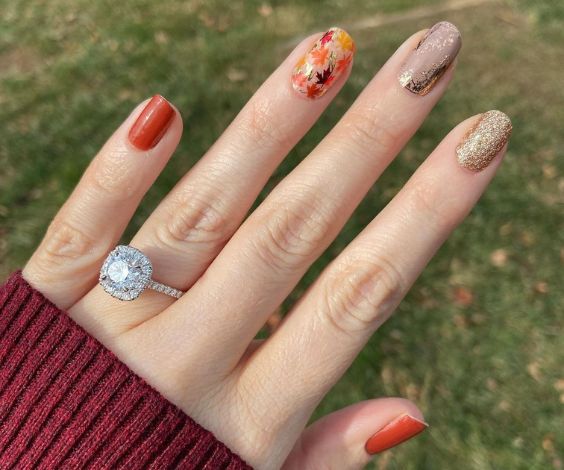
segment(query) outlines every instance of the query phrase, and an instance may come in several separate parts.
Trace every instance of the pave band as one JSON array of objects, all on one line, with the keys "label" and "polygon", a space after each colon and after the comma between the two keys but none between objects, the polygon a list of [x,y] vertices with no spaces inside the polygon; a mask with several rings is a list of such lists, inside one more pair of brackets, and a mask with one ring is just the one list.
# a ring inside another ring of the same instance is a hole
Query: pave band
[{"label": "pave band", "polygon": [[180,298],[184,293],[184,292],[161,283],[155,281],[151,279],[147,287],[151,289],[165,294],[176,298]]},{"label": "pave band", "polygon": [[153,270],[152,265],[148,257],[139,250],[133,247],[126,245],[119,245],[109,253],[100,270],[99,283],[106,292],[119,300],[130,301],[135,299],[147,288],[151,289],[178,299],[184,294],[184,292],[156,281],[151,278]]}]

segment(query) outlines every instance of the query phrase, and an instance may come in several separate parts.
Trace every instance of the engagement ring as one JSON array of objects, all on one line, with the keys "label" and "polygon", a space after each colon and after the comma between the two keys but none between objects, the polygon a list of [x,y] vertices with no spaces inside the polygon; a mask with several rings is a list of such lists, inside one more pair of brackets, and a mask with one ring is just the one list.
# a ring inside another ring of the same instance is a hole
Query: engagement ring
[{"label": "engagement ring", "polygon": [[134,300],[147,288],[151,289],[176,298],[179,298],[185,293],[179,290],[152,280],[151,277],[153,268],[151,263],[147,256],[137,249],[127,245],[119,245],[109,253],[100,270],[99,282],[105,291],[117,299],[127,301]]}]

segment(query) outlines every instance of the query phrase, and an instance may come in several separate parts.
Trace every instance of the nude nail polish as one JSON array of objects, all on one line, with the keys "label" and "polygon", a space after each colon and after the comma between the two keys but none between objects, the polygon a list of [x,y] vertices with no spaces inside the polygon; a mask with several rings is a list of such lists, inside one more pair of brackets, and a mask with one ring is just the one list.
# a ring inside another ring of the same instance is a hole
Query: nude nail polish
[{"label": "nude nail polish", "polygon": [[348,68],[352,61],[355,50],[355,45],[353,40],[347,32],[337,27],[331,27],[298,62],[294,68],[291,79],[294,90],[307,98],[315,99],[324,95],[340,75]]},{"label": "nude nail polish", "polygon": [[381,452],[398,445],[403,442],[415,436],[420,433],[428,427],[426,423],[415,418],[406,413],[397,417],[375,433],[372,437],[368,439],[365,445],[366,451],[371,455]]},{"label": "nude nail polish", "polygon": [[131,128],[128,137],[132,145],[141,150],[147,150],[157,145],[166,131],[174,115],[174,110],[167,100],[160,95],[154,95],[143,110]]},{"label": "nude nail polish", "polygon": [[480,171],[487,167],[508,141],[512,131],[512,126],[510,118],[502,112],[497,110],[493,110],[482,114],[477,122],[469,129],[456,149],[457,157],[459,164],[465,168],[475,171]]},{"label": "nude nail polish", "polygon": [[415,94],[422,95],[429,93],[456,57],[461,47],[461,37],[459,31],[453,24],[444,21],[438,23],[431,27],[417,46],[410,54],[400,70],[399,81],[404,88]]}]

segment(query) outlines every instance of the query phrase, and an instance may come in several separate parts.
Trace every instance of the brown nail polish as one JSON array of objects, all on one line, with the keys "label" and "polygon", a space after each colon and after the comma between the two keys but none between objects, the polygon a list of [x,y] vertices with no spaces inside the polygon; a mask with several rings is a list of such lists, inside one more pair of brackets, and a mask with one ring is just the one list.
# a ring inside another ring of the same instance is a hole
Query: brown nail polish
[{"label": "brown nail polish", "polygon": [[402,86],[411,92],[420,95],[427,95],[455,58],[461,47],[461,37],[459,31],[452,23],[442,21],[436,24],[430,29],[409,56],[400,70],[399,81]]},{"label": "brown nail polish", "polygon": [[160,95],[155,95],[149,102],[143,110],[131,128],[128,136],[131,143],[137,148],[141,150],[147,150],[155,146],[160,140],[166,131],[174,115],[174,110],[165,98]]},{"label": "brown nail polish", "polygon": [[508,141],[512,131],[512,125],[509,117],[501,111],[493,110],[482,114],[479,119],[465,135],[461,143],[457,146],[456,150],[457,158],[462,167],[475,171],[479,171],[487,167],[494,158]]},{"label": "brown nail polish", "polygon": [[393,447],[411,438],[420,433],[428,427],[426,423],[413,417],[408,414],[404,414],[396,418],[389,423],[377,432],[366,442],[365,447],[366,451],[371,455],[378,453]]}]

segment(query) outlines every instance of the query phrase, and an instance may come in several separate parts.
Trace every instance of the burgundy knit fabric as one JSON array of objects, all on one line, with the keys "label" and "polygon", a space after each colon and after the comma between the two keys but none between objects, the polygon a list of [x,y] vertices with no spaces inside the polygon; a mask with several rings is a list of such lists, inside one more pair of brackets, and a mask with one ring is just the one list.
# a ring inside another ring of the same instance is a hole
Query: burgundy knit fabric
[{"label": "burgundy knit fabric", "polygon": [[19,270],[0,288],[0,469],[30,469],[81,468],[104,469],[251,469],[248,465],[213,436],[163,397],[124,365],[114,355],[23,279]]}]

